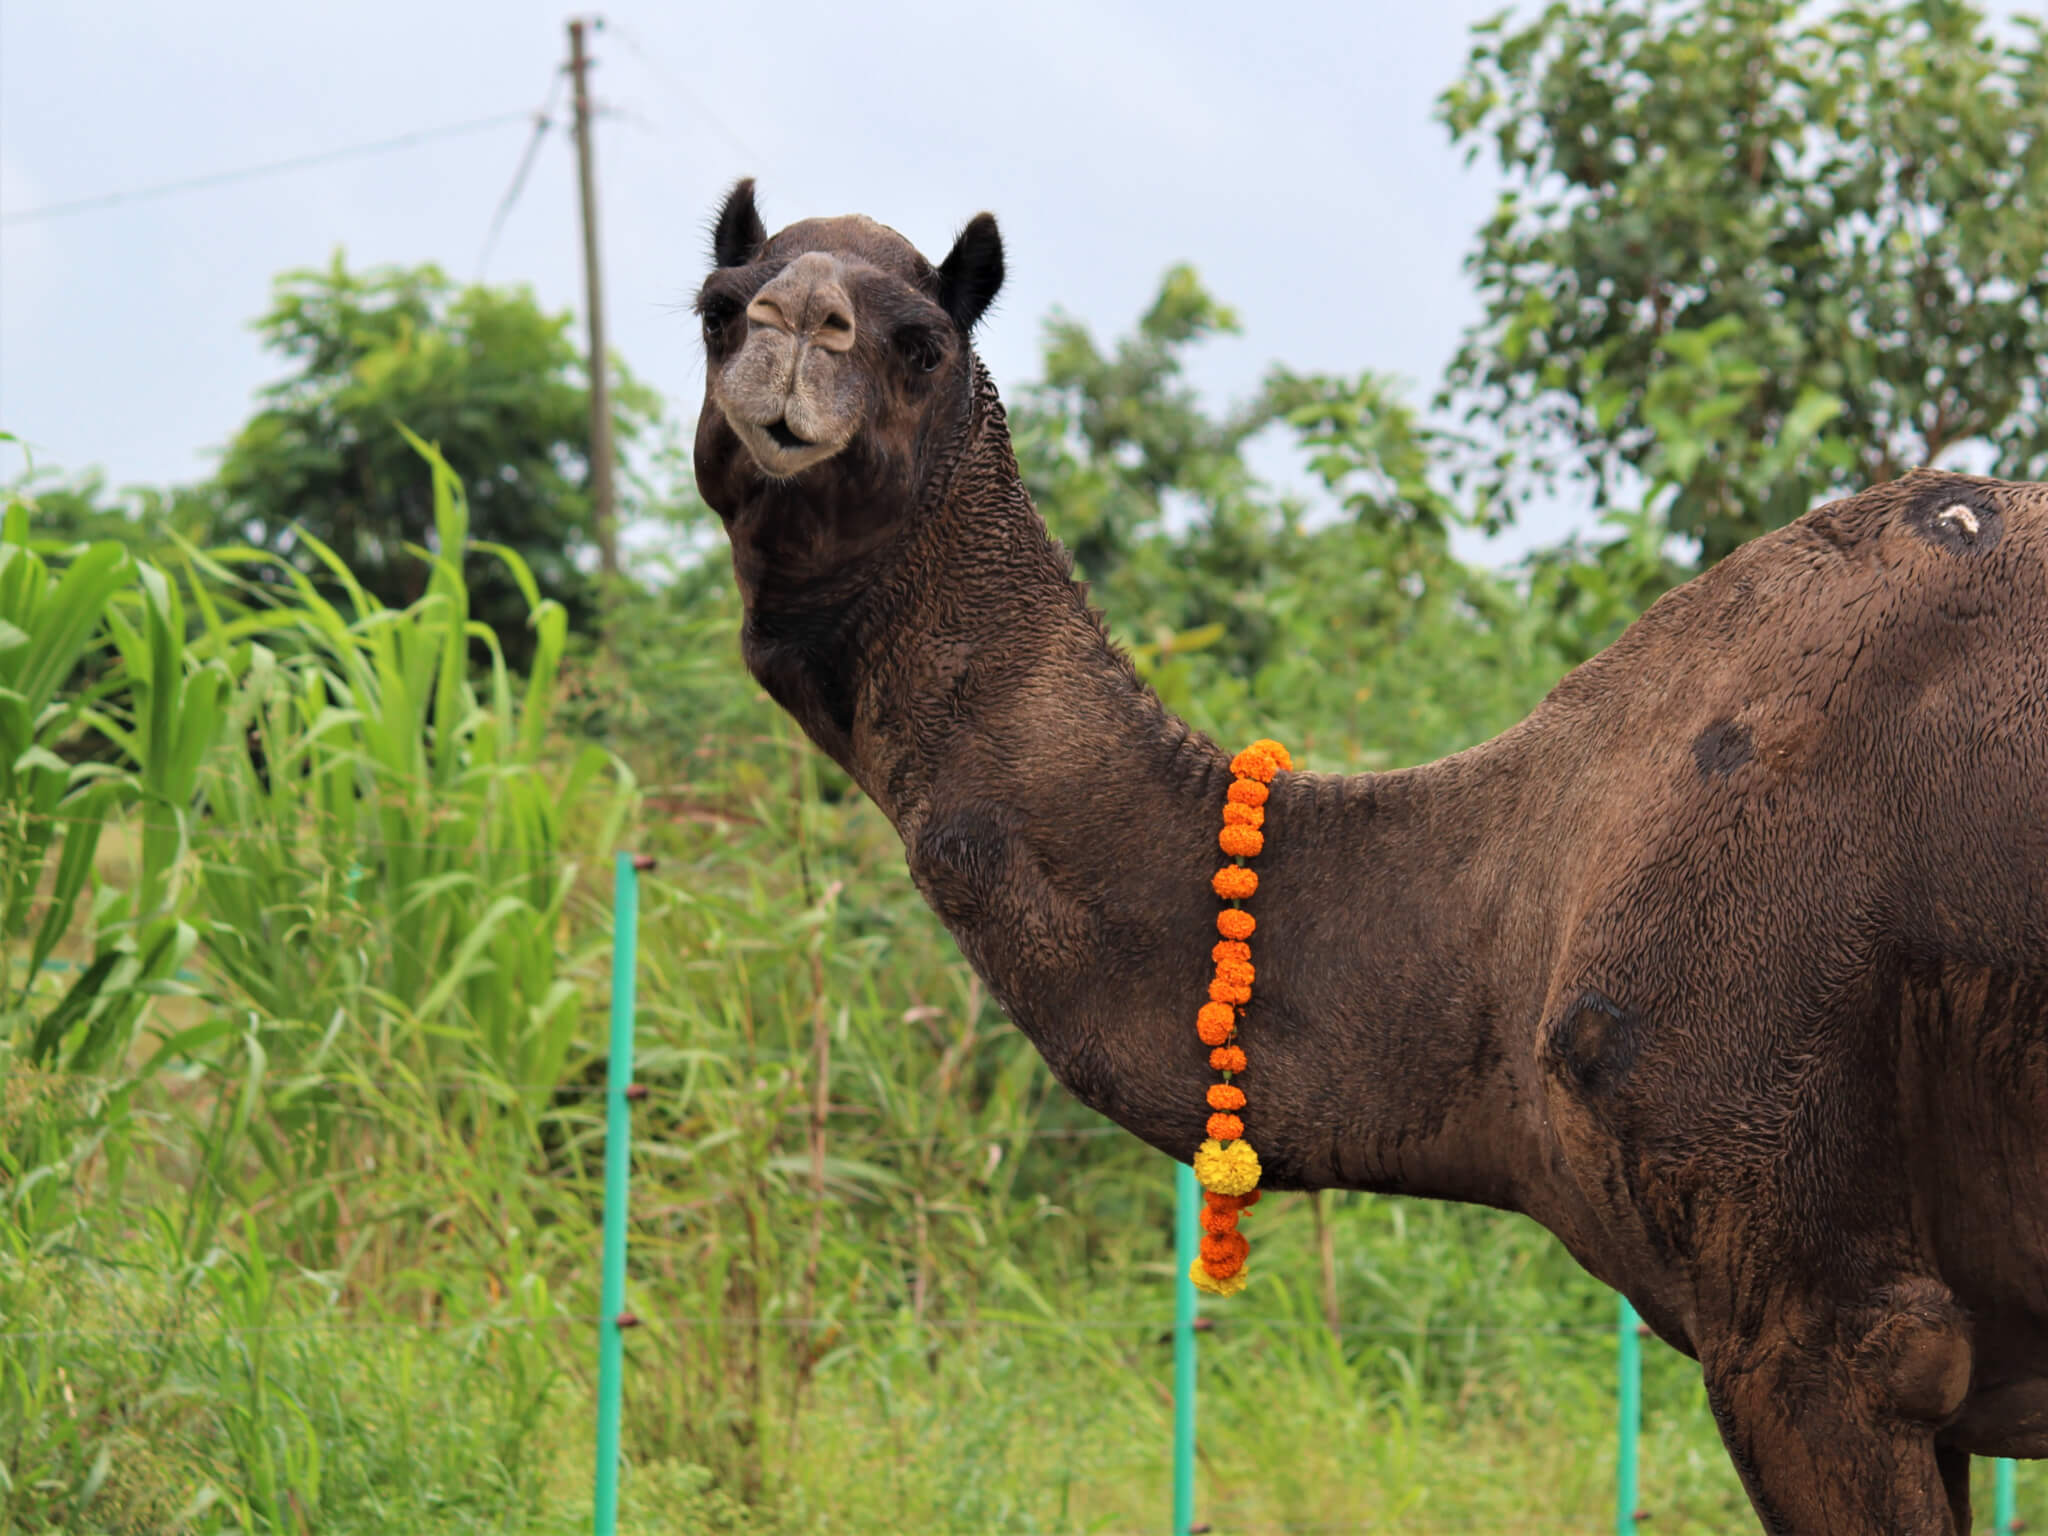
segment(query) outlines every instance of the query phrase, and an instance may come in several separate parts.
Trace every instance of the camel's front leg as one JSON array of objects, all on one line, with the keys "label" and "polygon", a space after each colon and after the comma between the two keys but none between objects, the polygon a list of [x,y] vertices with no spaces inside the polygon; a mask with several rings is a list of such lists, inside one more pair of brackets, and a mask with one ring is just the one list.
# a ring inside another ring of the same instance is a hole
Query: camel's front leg
[{"label": "camel's front leg", "polygon": [[1749,1330],[1728,1329],[1701,1351],[1709,1398],[1728,1449],[1767,1531],[1777,1536],[1961,1536],[1969,1529],[1968,1459],[1936,1448],[1937,1428],[1955,1414],[1967,1392],[1971,1362],[1968,1334],[1960,1312],[1939,1286],[1915,1279],[1886,1289],[1875,1306],[1776,1308]]}]

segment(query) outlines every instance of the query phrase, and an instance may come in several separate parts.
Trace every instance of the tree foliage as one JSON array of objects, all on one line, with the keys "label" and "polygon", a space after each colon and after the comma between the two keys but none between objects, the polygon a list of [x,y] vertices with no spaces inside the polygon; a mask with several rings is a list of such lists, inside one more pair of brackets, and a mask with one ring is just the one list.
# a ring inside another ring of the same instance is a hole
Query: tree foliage
[{"label": "tree foliage", "polygon": [[[267,346],[293,363],[293,373],[265,391],[263,407],[232,441],[217,478],[231,530],[323,581],[327,575],[297,534],[302,528],[335,551],[371,596],[398,608],[420,596],[430,565],[406,551],[434,545],[433,489],[399,424],[433,444],[469,477],[473,529],[479,541],[516,550],[545,594],[562,603],[574,623],[588,624],[595,609],[588,474],[587,380],[566,313],[549,314],[526,289],[457,285],[432,266],[351,271],[339,255],[324,269],[289,272],[278,280],[272,307],[256,324]],[[532,649],[524,630],[530,605],[501,562],[476,558],[471,612],[497,632],[509,655],[522,660]],[[615,391],[617,440],[627,450],[655,419],[659,404],[650,392],[622,374]]]},{"label": "tree foliage", "polygon": [[[1845,485],[1884,481],[1916,465],[1957,458],[2017,478],[2048,471],[2048,34],[2034,18],[2003,40],[1962,0],[1839,5],[1821,14],[1796,0],[1558,0],[1518,29],[1504,16],[1481,27],[1465,73],[1440,99],[1440,117],[1473,157],[1492,149],[1510,183],[1468,262],[1486,307],[1449,371],[1449,389],[1501,424],[1515,451],[1504,480],[1524,491],[1557,470],[1585,475],[1604,497],[1624,470],[1664,472],[1676,489],[1667,512],[1674,530],[1700,539],[1709,560]],[[1673,388],[1688,370],[1711,373],[1704,396]],[[1651,463],[1674,437],[1697,445],[1696,455]]]}]

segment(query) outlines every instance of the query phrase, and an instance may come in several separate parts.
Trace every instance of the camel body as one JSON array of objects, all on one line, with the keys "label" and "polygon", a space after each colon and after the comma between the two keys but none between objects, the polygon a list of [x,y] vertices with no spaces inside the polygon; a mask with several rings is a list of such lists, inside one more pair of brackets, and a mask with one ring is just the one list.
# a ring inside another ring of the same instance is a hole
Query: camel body
[{"label": "camel body", "polygon": [[[1924,472],[1817,510],[1671,592],[1508,733],[1431,766],[1350,778],[1295,772],[1275,781],[1260,869],[1257,1001],[1246,1016],[1248,1126],[1272,1188],[1349,1188],[1483,1203],[1532,1216],[1702,1367],[1720,1429],[1767,1530],[1803,1534],[1967,1531],[1969,1454],[2048,1456],[2048,656],[2048,488]],[[701,309],[710,366],[695,450],[700,484],[731,535],[749,669],[898,827],[913,878],[1006,1010],[1076,1097],[1181,1161],[1200,1143],[1208,1069],[1192,1023],[1206,980],[1225,754],[1166,712],[1107,638],[1021,487],[1000,404],[968,341],[1002,274],[993,221],[977,218],[939,268],[867,219],[809,220],[768,239],[745,183],[722,209]]]}]

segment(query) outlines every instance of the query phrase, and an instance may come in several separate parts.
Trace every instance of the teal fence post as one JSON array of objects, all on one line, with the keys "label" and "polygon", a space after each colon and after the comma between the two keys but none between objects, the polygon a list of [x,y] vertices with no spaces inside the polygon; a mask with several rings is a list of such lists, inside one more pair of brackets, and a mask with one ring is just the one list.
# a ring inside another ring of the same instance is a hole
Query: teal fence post
[{"label": "teal fence post", "polygon": [[1199,1189],[1192,1166],[1176,1165],[1174,1375],[1173,1536],[1188,1536],[1194,1517],[1196,1351],[1195,1327],[1196,1293],[1189,1273],[1198,1253],[1199,1231],[1198,1223]]},{"label": "teal fence post", "polygon": [[616,1536],[624,1328],[638,1321],[623,1310],[630,1159],[630,1117],[638,925],[638,877],[641,870],[652,867],[653,859],[621,852],[616,857],[607,1103],[600,1315],[597,1444],[593,1536]]},{"label": "teal fence post", "polygon": [[1994,1536],[2010,1536],[2019,1529],[2016,1488],[2016,1462],[2009,1458],[1998,1458],[1994,1467],[1994,1505],[1993,1528]]},{"label": "teal fence post", "polygon": [[1615,1528],[1618,1536],[1637,1536],[1639,1512],[1638,1447],[1641,1425],[1641,1321],[1628,1298],[1619,1296],[1617,1344],[1618,1382],[1618,1430]]}]

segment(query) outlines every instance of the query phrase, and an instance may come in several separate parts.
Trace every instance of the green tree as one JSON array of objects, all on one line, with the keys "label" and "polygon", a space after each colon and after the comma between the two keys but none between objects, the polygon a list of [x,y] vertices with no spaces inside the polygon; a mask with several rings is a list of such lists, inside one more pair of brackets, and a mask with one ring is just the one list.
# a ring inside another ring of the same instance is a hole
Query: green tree
[{"label": "green tree", "polygon": [[[1847,484],[1875,482],[1944,458],[2023,478],[2048,471],[2048,30],[2026,17],[2003,40],[1962,0],[1901,0],[1816,10],[1797,0],[1559,0],[1518,30],[1504,16],[1482,26],[1464,75],[1440,99],[1440,117],[1473,157],[1492,149],[1509,182],[1468,263],[1486,306],[1450,369],[1448,391],[1503,427],[1513,451],[1497,485],[1519,495],[1558,472],[1589,477],[1603,499],[1629,471],[1663,475],[1674,488],[1665,510],[1674,531],[1699,538],[1708,560]],[[1711,372],[1709,415],[1651,387],[1687,370]],[[1697,455],[1651,463],[1674,440],[1697,446]]]},{"label": "green tree", "polygon": [[[329,545],[367,590],[388,606],[401,607],[422,595],[431,565],[406,551],[434,543],[432,484],[398,429],[400,422],[432,444],[466,477],[476,539],[516,550],[532,571],[542,593],[559,601],[577,626],[587,626],[596,610],[588,478],[587,379],[567,314],[546,313],[527,289],[457,285],[432,266],[351,272],[339,254],[326,269],[289,272],[278,280],[272,307],[256,324],[268,347],[294,363],[292,375],[265,390],[263,408],[242,428],[225,455],[218,480],[230,530],[321,580],[327,575],[305,544],[302,531]],[[491,626],[515,661],[529,655],[528,602],[501,562],[479,551],[471,558],[472,616]],[[657,418],[657,398],[621,371],[615,392],[617,441],[628,451]]]}]

